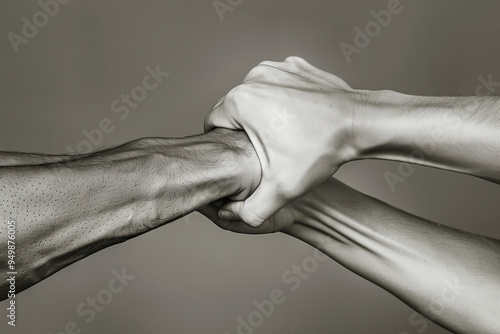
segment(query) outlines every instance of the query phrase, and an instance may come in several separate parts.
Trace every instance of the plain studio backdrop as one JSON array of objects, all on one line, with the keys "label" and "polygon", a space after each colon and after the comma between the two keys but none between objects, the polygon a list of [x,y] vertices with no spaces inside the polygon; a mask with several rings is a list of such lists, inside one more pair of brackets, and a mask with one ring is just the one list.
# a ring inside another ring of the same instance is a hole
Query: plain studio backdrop
[{"label": "plain studio backdrop", "polygon": [[[355,88],[395,90],[411,94],[440,95],[498,94],[500,87],[499,1],[418,0],[384,1],[281,0],[113,1],[71,1],[56,8],[53,1],[4,1],[0,16],[1,95],[0,150],[58,153],[113,145],[144,136],[180,137],[202,132],[203,119],[217,100],[242,80],[248,71],[262,60],[280,61],[290,55],[301,56],[319,68],[335,73]],[[17,327],[7,326],[7,302],[1,302],[1,333],[230,333],[252,333],[267,334],[338,333],[448,333],[434,324],[425,321],[395,297],[330,260],[312,264],[313,248],[285,235],[252,236],[238,235],[220,230],[200,214],[195,213],[145,235],[101,251],[61,271],[17,296]],[[426,168],[406,169],[396,162],[362,161],[344,165],[336,176],[353,187],[417,215],[464,230],[500,238],[499,187],[477,178]],[[136,277],[117,293],[110,294],[108,285],[115,270]],[[143,76],[157,68],[170,74],[152,90],[143,90]],[[264,312],[256,306],[277,289],[283,292],[284,302]],[[133,92],[137,103],[127,111],[119,97]],[[290,270],[307,262],[309,275],[300,277]],[[403,178],[391,188],[386,178],[389,172]],[[392,8],[391,17],[380,17],[377,13]],[[87,302],[97,297],[97,312]]]}]

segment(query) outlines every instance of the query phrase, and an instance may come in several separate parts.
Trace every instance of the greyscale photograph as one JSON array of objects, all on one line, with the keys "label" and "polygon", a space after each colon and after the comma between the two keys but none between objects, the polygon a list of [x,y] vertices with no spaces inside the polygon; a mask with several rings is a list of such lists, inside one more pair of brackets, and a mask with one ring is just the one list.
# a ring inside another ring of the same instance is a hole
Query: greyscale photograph
[{"label": "greyscale photograph", "polygon": [[0,15],[0,91],[2,103],[0,129],[0,298],[1,334],[405,334],[500,334],[500,2],[491,0],[196,0],[192,1],[128,0],[40,0],[4,2]]}]

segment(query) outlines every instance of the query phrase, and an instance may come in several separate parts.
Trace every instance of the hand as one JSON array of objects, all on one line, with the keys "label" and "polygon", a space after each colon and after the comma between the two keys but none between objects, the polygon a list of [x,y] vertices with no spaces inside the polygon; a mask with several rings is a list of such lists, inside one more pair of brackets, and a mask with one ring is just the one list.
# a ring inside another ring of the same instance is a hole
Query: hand
[{"label": "hand", "polygon": [[289,57],[283,62],[263,62],[249,72],[241,85],[233,89],[223,98],[217,104],[205,120],[205,130],[208,131],[216,127],[245,130],[259,157],[262,170],[261,182],[254,193],[244,201],[231,201],[224,204],[219,212],[220,218],[241,220],[252,226],[258,226],[283,206],[332,176],[339,166],[353,158],[355,149],[352,139],[359,127],[353,128],[364,99],[363,92],[354,90],[338,77],[318,69],[299,57]]},{"label": "hand", "polygon": [[240,220],[227,220],[219,217],[218,212],[227,200],[219,200],[197,209],[197,211],[201,213],[216,224],[219,227],[225,230],[245,234],[266,234],[280,232],[285,232],[289,231],[294,223],[299,221],[300,217],[300,212],[295,210],[291,203],[290,204],[280,209],[260,225],[256,227],[249,226],[248,224]]},{"label": "hand", "polygon": [[196,210],[204,215],[222,229],[237,233],[250,234],[266,234],[279,232],[290,233],[295,229],[294,225],[303,225],[322,230],[322,228],[318,228],[318,221],[316,218],[318,212],[327,211],[328,207],[332,202],[334,197],[339,197],[340,193],[349,187],[334,178],[329,178],[328,180],[311,190],[301,197],[294,200],[276,212],[262,223],[260,226],[252,227],[240,220],[227,220],[219,217],[218,212],[227,200],[219,200],[199,208]]}]

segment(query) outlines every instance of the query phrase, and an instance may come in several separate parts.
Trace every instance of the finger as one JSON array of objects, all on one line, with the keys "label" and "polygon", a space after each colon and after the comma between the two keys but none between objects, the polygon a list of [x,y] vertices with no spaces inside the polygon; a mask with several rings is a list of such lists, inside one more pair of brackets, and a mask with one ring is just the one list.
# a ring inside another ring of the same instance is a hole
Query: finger
[{"label": "finger", "polygon": [[289,56],[283,61],[286,63],[304,63],[309,64],[303,58],[296,56]]},{"label": "finger", "polygon": [[266,182],[260,184],[254,193],[245,201],[232,201],[223,205],[219,211],[219,215],[222,219],[231,220],[241,220],[253,227],[259,226],[278,210],[286,205],[286,201],[278,194],[276,192],[273,186]]},{"label": "finger", "polygon": [[212,107],[211,111],[212,111],[222,104],[224,101],[226,97],[226,95],[225,95],[219,99],[216,104]]},{"label": "finger", "polygon": [[316,78],[322,77],[325,79],[325,83],[331,83],[332,81],[339,87],[348,90],[352,88],[343,80],[337,76],[325,71],[318,68],[308,62],[304,59],[300,57],[294,56],[290,56],[285,59],[284,63],[290,64],[290,66],[294,68],[299,72],[304,69],[307,69],[307,71],[313,71],[317,74]]},{"label": "finger", "polygon": [[303,69],[308,66],[313,66],[307,62],[307,61],[300,57],[294,56],[290,56],[285,59],[283,63],[286,64],[287,67],[295,72],[299,72]]},{"label": "finger", "polygon": [[206,117],[204,121],[204,132],[208,132],[218,127],[236,130],[240,128],[234,125],[238,125],[230,115],[228,114],[224,105],[224,98],[221,103],[216,104],[216,106]]},{"label": "finger", "polygon": [[281,68],[281,67],[283,64],[283,62],[279,61],[274,61],[266,60],[259,63],[259,66],[269,66],[277,68]]},{"label": "finger", "polygon": [[[257,227],[252,227],[241,221],[225,220],[220,218],[218,215],[219,205],[211,203],[198,209],[198,211],[209,219],[222,229],[237,233],[252,234],[259,234],[270,233],[274,232],[270,222],[268,221],[264,222],[261,226]],[[223,202],[222,200],[217,202]]]},{"label": "finger", "polygon": [[198,208],[196,211],[197,211],[204,215],[208,218],[214,222],[219,219],[218,212],[221,207],[230,200],[226,198],[218,200],[217,200],[206,205]]},{"label": "finger", "polygon": [[[292,62],[284,62],[270,61],[266,60],[261,62],[258,66],[254,67],[247,75],[244,79],[243,83],[259,82],[262,83],[269,82],[270,79],[274,78],[277,74],[281,72],[285,72],[291,74],[296,74],[300,69],[296,63]],[[279,71],[273,72],[270,71],[270,68]],[[274,73],[274,75],[271,74]]]},{"label": "finger", "polygon": [[219,220],[220,220],[220,216],[219,218],[218,213],[220,207],[212,203],[211,203],[197,209],[198,213],[199,212],[215,223]]},{"label": "finger", "polygon": [[252,69],[245,77],[243,81],[243,84],[254,83],[265,83],[269,79],[271,71],[271,69],[278,70],[283,70],[275,66],[267,65],[263,61],[262,63]]},{"label": "finger", "polygon": [[216,225],[225,230],[230,231],[235,233],[248,234],[265,234],[274,232],[272,227],[269,221],[265,221],[261,226],[255,227],[250,226],[244,222],[238,220],[236,221],[219,219]]}]

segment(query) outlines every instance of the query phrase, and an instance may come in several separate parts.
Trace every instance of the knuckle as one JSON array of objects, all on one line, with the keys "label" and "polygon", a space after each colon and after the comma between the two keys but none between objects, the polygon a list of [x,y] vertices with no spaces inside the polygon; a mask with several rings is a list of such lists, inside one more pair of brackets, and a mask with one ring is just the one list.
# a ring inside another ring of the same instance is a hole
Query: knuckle
[{"label": "knuckle", "polygon": [[295,62],[299,60],[300,59],[302,58],[295,56],[289,56],[283,61],[288,62]]},{"label": "knuckle", "polygon": [[257,66],[255,67],[251,70],[250,71],[245,78],[244,82],[252,80],[255,80],[261,77],[266,75],[269,71],[270,67],[265,65],[264,62],[262,62]]},{"label": "knuckle", "polygon": [[226,102],[234,106],[236,106],[239,102],[245,95],[245,88],[243,85],[239,85],[230,90],[226,96]]},{"label": "knuckle", "polygon": [[259,90],[262,85],[257,83],[253,84],[247,83],[249,84],[242,84],[233,88],[226,96],[226,102],[228,101],[237,104],[245,103],[254,98],[256,94],[258,94]]},{"label": "knuckle", "polygon": [[249,110],[249,106],[255,105],[257,99],[261,91],[258,84],[242,84],[237,86],[230,90],[226,97],[224,102],[224,106],[225,110],[233,115],[241,117],[247,114]]},{"label": "knuckle", "polygon": [[304,64],[308,63],[302,58],[297,56],[290,56],[285,59],[285,62],[297,64]]}]

